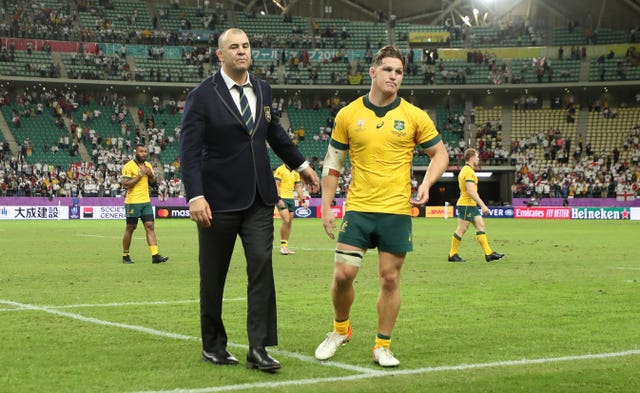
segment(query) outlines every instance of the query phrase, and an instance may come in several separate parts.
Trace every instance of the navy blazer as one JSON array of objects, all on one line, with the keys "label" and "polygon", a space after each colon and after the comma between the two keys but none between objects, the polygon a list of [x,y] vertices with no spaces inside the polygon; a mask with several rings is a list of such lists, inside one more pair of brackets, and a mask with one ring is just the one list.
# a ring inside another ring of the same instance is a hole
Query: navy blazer
[{"label": "navy blazer", "polygon": [[256,198],[260,197],[266,205],[275,205],[277,201],[277,192],[268,154],[267,141],[271,148],[289,167],[298,168],[305,159],[281,125],[278,117],[271,111],[272,97],[272,90],[267,82],[250,75],[250,80],[257,98],[254,130],[248,130],[236,105],[221,75],[217,73],[202,82],[189,93],[185,103],[180,136],[180,157],[182,177],[185,188],[187,200],[200,195],[205,197],[213,211],[228,212],[243,210],[251,206]]}]

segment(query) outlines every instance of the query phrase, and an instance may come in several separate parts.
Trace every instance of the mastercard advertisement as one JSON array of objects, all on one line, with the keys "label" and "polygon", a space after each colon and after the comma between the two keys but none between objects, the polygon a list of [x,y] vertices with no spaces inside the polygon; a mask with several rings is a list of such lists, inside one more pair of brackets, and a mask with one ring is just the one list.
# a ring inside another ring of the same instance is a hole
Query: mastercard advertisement
[{"label": "mastercard advertisement", "polygon": [[156,207],[155,212],[155,216],[157,219],[178,218],[190,218],[189,207],[181,207]]}]

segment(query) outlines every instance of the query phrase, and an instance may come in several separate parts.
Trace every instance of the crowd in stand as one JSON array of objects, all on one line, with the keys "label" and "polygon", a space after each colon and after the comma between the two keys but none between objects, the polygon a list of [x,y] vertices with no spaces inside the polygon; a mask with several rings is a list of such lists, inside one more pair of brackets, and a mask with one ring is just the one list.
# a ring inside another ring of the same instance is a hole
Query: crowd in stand
[{"label": "crowd in stand", "polygon": [[3,36],[33,38],[48,40],[67,40],[76,38],[75,29],[75,25],[77,18],[77,13],[71,12],[68,5],[55,8],[50,7],[33,0],[25,1],[5,1],[0,9],[2,13],[0,16],[0,35]]},{"label": "crowd in stand", "polygon": [[[157,96],[152,97],[151,114],[138,109],[138,121],[145,126],[129,129],[126,119],[130,116],[126,98],[115,93],[107,93],[97,97],[73,91],[45,90],[41,92],[33,89],[11,100],[5,91],[0,98],[0,104],[13,108],[13,126],[19,127],[21,116],[50,116],[53,124],[65,129],[64,119],[70,121],[72,131],[80,127],[81,131],[63,138],[56,146],[42,146],[43,150],[63,150],[71,153],[82,142],[91,155],[91,161],[64,168],[45,162],[32,162],[28,159],[30,150],[34,149],[29,138],[21,141],[16,157],[9,153],[8,143],[0,142],[0,195],[85,196],[122,196],[120,167],[131,158],[132,146],[136,143],[146,143],[160,181],[155,193],[162,198],[182,195],[179,175],[179,161],[176,157],[170,164],[162,164],[160,159],[167,145],[178,142],[180,129],[167,130],[165,123],[157,124],[153,115],[165,111],[172,114],[180,113],[181,103],[172,98],[162,103]],[[515,197],[615,197],[619,195],[637,195],[639,186],[640,125],[636,125],[625,138],[620,151],[613,145],[610,150],[594,151],[588,142],[579,137],[574,141],[565,137],[559,127],[532,131],[528,139],[512,139],[509,152],[503,145],[502,123],[500,119],[492,119],[482,123],[476,122],[474,118],[466,119],[464,114],[451,113],[444,126],[447,132],[459,133],[468,120],[475,128],[475,146],[479,151],[483,165],[513,165],[516,169],[516,180],[512,188]],[[322,103],[317,101],[313,108],[327,108],[329,112],[326,123],[308,135],[316,143],[326,143],[331,131],[336,112],[347,103],[337,95]],[[110,116],[115,127],[121,127],[121,135],[103,138],[91,121],[100,116]],[[447,143],[451,164],[459,163],[467,143],[462,132],[458,143]],[[274,104],[274,114],[279,114],[288,107],[302,109],[301,97],[295,96],[287,100],[280,98]],[[527,110],[539,108],[538,100],[533,96],[524,96],[513,102],[516,110]],[[81,123],[75,124],[72,115],[82,108],[89,107],[93,102],[111,108],[112,112],[103,114],[98,110],[82,112]],[[594,102],[590,109],[601,113],[604,118],[616,117],[606,103]],[[348,189],[350,172],[347,168],[340,181],[342,194]],[[291,130],[291,137],[297,142],[305,139],[304,131]],[[311,164],[320,172],[322,165],[322,157],[309,157]],[[536,151],[542,151],[544,160],[538,161]]]},{"label": "crowd in stand", "polygon": [[[513,140],[510,154],[511,160],[516,166],[516,180],[512,187],[514,197],[559,198],[615,198],[621,196],[639,196],[640,180],[640,125],[636,125],[625,138],[622,149],[629,154],[630,160],[621,160],[621,152],[616,148],[594,152],[588,142],[585,146],[582,137],[578,137],[575,147],[570,138],[565,139],[559,129],[553,128],[534,133],[529,140]],[[544,149],[544,159],[541,163],[535,159],[535,149]]]},{"label": "crowd in stand", "polygon": [[[53,123],[64,125],[63,118],[70,122],[70,131],[68,136],[61,136],[58,145],[42,146],[43,151],[55,154],[60,150],[66,150],[70,155],[77,154],[78,143],[82,143],[90,153],[92,161],[72,164],[67,168],[49,163],[29,160],[31,147],[30,137],[18,144],[16,156],[10,153],[9,144],[0,140],[0,196],[122,196],[124,191],[121,186],[120,172],[123,164],[132,158],[132,146],[141,142],[148,146],[152,163],[160,180],[154,192],[160,197],[181,196],[181,180],[177,175],[179,162],[163,165],[159,158],[164,147],[179,137],[179,130],[172,130],[173,134],[169,136],[163,125],[157,126],[153,120],[153,112],[143,117],[145,126],[137,127],[134,135],[127,125],[128,112],[126,98],[116,93],[108,93],[96,98],[70,90],[62,92],[54,90],[39,91],[31,90],[11,101],[4,92],[1,103],[13,107],[14,112],[36,116],[50,116]],[[111,124],[121,129],[121,135],[103,138],[94,125],[94,120],[103,115],[99,109],[82,112],[82,121],[76,125],[72,115],[83,107],[87,107],[94,102],[112,108],[112,113],[104,115],[111,117]],[[170,99],[166,109],[176,114],[178,103]],[[154,96],[154,113],[161,108]]]},{"label": "crowd in stand", "polygon": [[[5,36],[46,40],[50,39],[95,42],[137,43],[151,45],[153,50],[164,45],[190,45],[204,40],[214,47],[221,28],[226,23],[224,11],[216,8],[198,8],[193,21],[175,1],[164,7],[158,7],[155,15],[139,15],[137,10],[129,14],[120,11],[115,15],[106,11],[118,8],[109,0],[99,1],[76,0],[77,10],[66,4],[55,8],[32,0],[24,2],[8,0],[0,10],[0,34]],[[338,50],[337,61],[344,61],[354,68],[332,74],[328,84],[360,84],[363,78],[355,59],[348,59],[348,45],[353,36],[347,26],[321,25],[316,21],[309,30],[302,29],[285,13],[282,23],[291,26],[291,34],[258,33],[250,36],[253,48],[267,48],[282,49],[282,53],[292,49],[309,50],[320,47]],[[140,80],[171,82],[189,82],[182,71],[159,66],[145,70],[131,70],[135,65],[116,53],[108,56],[99,52],[95,55],[76,54],[78,63],[89,65],[93,68],[67,72],[70,78]],[[486,83],[498,84],[522,82],[529,69],[533,69],[538,82],[553,82],[554,70],[548,58],[534,59],[531,64],[511,64],[507,61],[497,61],[494,55],[483,55],[479,50],[469,51],[467,61],[488,64]],[[415,75],[422,71],[424,84],[434,84],[441,80],[445,83],[465,84],[471,72],[469,67],[459,66],[447,70],[441,61],[438,66],[426,60],[421,66],[412,62],[408,56],[407,74]],[[503,45],[505,39],[529,37],[528,45],[535,45],[539,40],[539,33],[524,18],[514,17],[504,24],[487,24],[495,33],[487,44]],[[272,75],[280,71],[271,72],[272,81],[283,81],[293,84],[307,82],[314,84],[328,82],[319,76],[322,63],[312,64],[303,62],[303,69],[287,69],[286,75]],[[451,33],[453,39],[463,38],[471,49],[477,43],[488,38],[476,34],[473,27],[465,24],[457,25],[448,21],[443,28]],[[56,78],[61,76],[61,64],[33,64],[24,66],[30,68],[28,72],[38,76]],[[197,74],[202,79],[208,71],[201,63],[212,61],[211,71],[215,69],[215,56],[190,57],[185,64],[198,66]],[[384,37],[366,37],[364,43],[367,53],[364,57],[364,65],[368,64],[374,50],[385,41]],[[628,63],[618,60],[620,67],[614,72],[622,80],[627,79]],[[176,18],[181,26],[177,29],[164,29],[163,21]],[[585,58],[585,48],[571,47],[571,58]],[[210,30],[210,37],[196,38],[192,34],[199,29]],[[140,20],[150,21],[153,28],[138,28]],[[249,13],[249,17],[260,18],[254,8]],[[11,61],[9,56],[0,54],[0,61]],[[91,15],[94,24],[87,23],[86,15]],[[358,42],[354,47],[362,47],[363,42]],[[561,47],[558,58],[563,59]],[[299,76],[307,71],[308,77]],[[600,77],[604,79],[604,66]],[[18,70],[9,72],[17,76]]]}]

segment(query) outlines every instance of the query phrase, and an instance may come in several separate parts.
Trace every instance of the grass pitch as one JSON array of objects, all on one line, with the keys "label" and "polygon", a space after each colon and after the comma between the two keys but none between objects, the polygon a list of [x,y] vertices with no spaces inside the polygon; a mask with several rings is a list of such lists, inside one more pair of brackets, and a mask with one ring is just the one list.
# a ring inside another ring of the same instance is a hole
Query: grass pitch
[{"label": "grass pitch", "polygon": [[194,225],[186,220],[162,220],[155,222],[161,253],[171,257],[167,264],[152,265],[141,226],[135,233],[131,251],[135,265],[121,265],[121,243],[124,221],[4,221],[0,227],[2,255],[0,259],[0,392],[219,392],[224,391],[303,392],[640,392],[640,267],[637,242],[640,223],[625,221],[552,221],[487,219],[487,232],[492,248],[507,255],[500,262],[486,263],[471,228],[464,238],[459,251],[467,263],[447,263],[446,258],[456,220],[424,219],[414,220],[414,252],[409,254],[402,275],[402,305],[391,347],[402,363],[398,369],[384,370],[372,364],[371,349],[376,331],[375,303],[378,290],[375,249],[369,252],[355,284],[356,298],[352,312],[354,339],[329,362],[314,361],[313,350],[331,328],[332,314],[330,291],[334,243],[324,233],[319,219],[296,219],[290,243],[297,255],[280,256],[274,243],[274,264],[278,297],[280,346],[269,350],[284,366],[276,375],[244,369],[246,346],[246,278],[241,250],[236,249],[226,288],[224,314],[232,352],[242,361],[239,367],[215,367],[200,360],[197,251]]}]

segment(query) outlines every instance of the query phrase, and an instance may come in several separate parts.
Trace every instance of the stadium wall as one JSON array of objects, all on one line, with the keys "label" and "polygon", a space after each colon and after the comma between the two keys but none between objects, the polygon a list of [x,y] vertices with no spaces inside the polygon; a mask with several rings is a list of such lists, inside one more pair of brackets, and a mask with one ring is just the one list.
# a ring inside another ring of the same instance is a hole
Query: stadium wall
[{"label": "stadium wall", "polygon": [[512,204],[514,207],[529,206],[544,206],[555,207],[559,206],[576,207],[640,207],[640,199],[636,199],[630,200],[631,196],[626,196],[627,200],[622,200],[615,198],[570,198],[566,199],[560,198],[543,198],[539,199],[523,198],[513,198]]},{"label": "stadium wall", "polygon": [[[123,198],[62,198],[30,197],[1,197],[0,202],[0,220],[56,220],[79,219],[126,219]],[[551,219],[624,220],[640,220],[640,201],[621,201],[614,199],[571,199],[568,206],[563,204],[563,199],[559,198],[544,199],[544,206],[531,204],[532,199],[516,198],[513,206],[491,206],[488,218]],[[153,200],[155,215],[157,219],[189,218],[189,209],[183,198],[171,198],[163,201]],[[441,218],[455,218],[455,210],[452,205],[446,204],[442,206],[430,206],[414,207],[411,213],[413,217]],[[301,218],[316,218],[321,216],[320,198],[313,198],[308,207],[299,207],[294,214]],[[337,218],[341,218],[343,211],[343,200],[337,198],[333,212]],[[274,218],[278,218],[277,211],[274,209]]]}]

